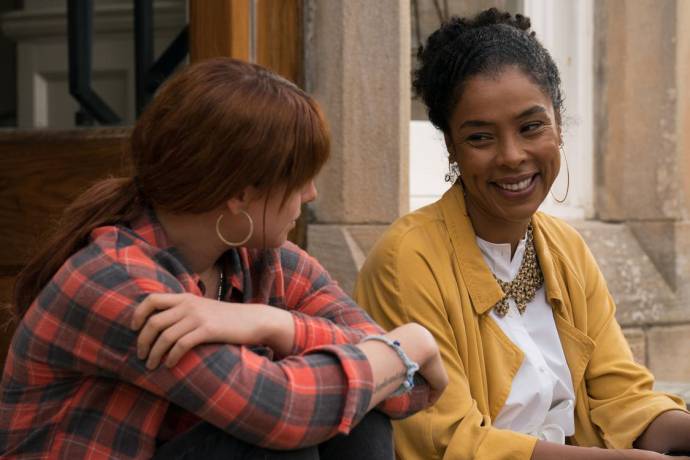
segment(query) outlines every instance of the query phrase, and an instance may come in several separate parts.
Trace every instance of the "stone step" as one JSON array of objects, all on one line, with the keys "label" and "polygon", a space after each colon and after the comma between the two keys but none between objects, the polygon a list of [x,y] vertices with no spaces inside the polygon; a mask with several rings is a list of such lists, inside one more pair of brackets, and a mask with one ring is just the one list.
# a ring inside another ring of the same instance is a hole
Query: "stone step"
[{"label": "stone step", "polygon": [[685,400],[687,408],[690,408],[690,383],[681,382],[656,381],[653,389],[660,391],[675,394],[679,396]]}]

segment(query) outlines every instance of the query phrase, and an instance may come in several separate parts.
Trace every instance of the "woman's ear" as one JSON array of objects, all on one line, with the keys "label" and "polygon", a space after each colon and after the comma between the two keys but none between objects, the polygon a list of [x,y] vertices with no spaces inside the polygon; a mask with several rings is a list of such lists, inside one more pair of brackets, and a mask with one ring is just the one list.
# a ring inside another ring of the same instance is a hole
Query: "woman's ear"
[{"label": "woman's ear", "polygon": [[229,212],[233,215],[239,214],[241,210],[243,210],[247,208],[249,200],[248,199],[249,195],[248,190],[245,189],[236,195],[232,197],[225,202],[225,206]]},{"label": "woman's ear", "polygon": [[231,214],[235,215],[248,208],[251,202],[261,198],[263,195],[258,188],[251,186],[247,186],[247,187],[226,201],[225,205]]},{"label": "woman's ear", "polygon": [[237,198],[234,197],[227,200],[224,207],[231,215],[235,215],[238,214],[243,207],[241,200]]}]

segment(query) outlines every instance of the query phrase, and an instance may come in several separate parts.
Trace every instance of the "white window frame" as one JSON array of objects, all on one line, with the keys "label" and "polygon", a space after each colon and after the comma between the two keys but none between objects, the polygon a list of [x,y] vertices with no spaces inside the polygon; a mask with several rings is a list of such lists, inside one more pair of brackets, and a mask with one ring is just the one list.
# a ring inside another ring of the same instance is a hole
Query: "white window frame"
[{"label": "white window frame", "polygon": [[[593,217],[593,74],[593,0],[524,0],[523,6],[525,15],[531,18],[532,28],[554,59],[560,71],[565,99],[563,126],[564,153],[567,158],[568,168],[562,157],[560,173],[550,195],[541,206],[542,211],[568,219],[583,219]],[[566,201],[562,203],[556,202],[552,195],[560,199],[565,195],[568,169],[569,173],[570,185]]]}]

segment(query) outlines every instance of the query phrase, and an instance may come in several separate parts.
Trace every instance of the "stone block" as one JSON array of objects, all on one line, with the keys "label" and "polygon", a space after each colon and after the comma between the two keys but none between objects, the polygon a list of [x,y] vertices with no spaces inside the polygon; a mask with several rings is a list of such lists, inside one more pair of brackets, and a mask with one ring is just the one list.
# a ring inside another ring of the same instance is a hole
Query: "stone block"
[{"label": "stone block", "polygon": [[593,221],[571,222],[584,238],[598,263],[617,306],[617,318],[623,327],[631,327],[645,325],[690,322],[690,311],[687,304],[677,295],[666,281],[626,224],[610,224]]},{"label": "stone block", "polygon": [[311,224],[309,228],[309,254],[315,257],[348,294],[352,294],[357,279],[357,275],[367,255],[378,239],[388,226],[384,225],[329,225]]},{"label": "stone block", "polygon": [[353,291],[358,269],[351,247],[346,238],[345,227],[337,225],[327,225],[311,224],[308,229],[308,235],[309,245],[308,252],[318,260],[330,274],[332,278],[338,282],[345,292],[351,295]]},{"label": "stone block", "polygon": [[[675,266],[677,282],[676,283],[676,296],[680,299],[687,299],[684,303],[686,309],[690,309],[690,221],[685,220],[676,223],[674,231],[675,239]],[[686,156],[690,157],[690,150]]]},{"label": "stone block", "polygon": [[652,327],[647,332],[647,348],[648,366],[658,380],[675,382],[690,382],[690,360],[687,353],[690,348],[690,324]]},{"label": "stone block", "polygon": [[676,63],[677,10],[675,1],[664,2],[603,0],[594,2],[596,23],[594,28],[595,38],[595,109],[596,209],[601,220],[656,220],[677,218],[679,212],[679,156],[677,150],[677,133],[676,118],[678,98]]},{"label": "stone block", "polygon": [[348,294],[352,294],[357,275],[367,255],[379,237],[388,226],[382,225],[369,225],[347,226],[311,224],[309,228],[309,253],[319,261]]},{"label": "stone block", "polygon": [[670,287],[675,290],[677,284],[676,273],[676,240],[675,236],[676,222],[672,220],[653,221],[651,220],[644,220],[642,221],[628,221],[626,223],[636,238],[641,247],[653,263],[658,271]]},{"label": "stone block", "polygon": [[[690,1],[677,1],[677,18],[678,22],[676,30],[677,34],[676,44],[677,48],[677,100],[678,108],[677,113],[678,157],[680,162],[679,166],[680,172],[679,177],[683,179],[690,175],[690,80],[688,76],[690,72]],[[690,180],[681,180],[683,196],[683,215],[685,219],[690,219]]]},{"label": "stone block", "polygon": [[686,403],[686,407],[690,407],[690,383],[686,382],[669,382],[656,380],[654,385],[654,389],[658,391],[669,393],[680,396]]},{"label": "stone block", "polygon": [[[365,257],[367,256],[375,244],[388,227],[387,225],[363,225],[359,226],[348,226],[347,230]],[[361,268],[360,264],[359,268]]]},{"label": "stone block", "polygon": [[622,330],[631,350],[634,358],[636,362],[646,366],[646,339],[644,330],[640,328],[626,328]]},{"label": "stone block", "polygon": [[320,189],[320,199],[314,205],[317,221],[321,223],[344,224],[390,223],[408,210],[409,189],[410,53],[410,3],[406,0],[382,0],[374,2],[362,0],[315,2],[312,18],[307,25],[306,60],[308,88],[321,104],[332,129],[332,157],[318,178],[317,185]]}]

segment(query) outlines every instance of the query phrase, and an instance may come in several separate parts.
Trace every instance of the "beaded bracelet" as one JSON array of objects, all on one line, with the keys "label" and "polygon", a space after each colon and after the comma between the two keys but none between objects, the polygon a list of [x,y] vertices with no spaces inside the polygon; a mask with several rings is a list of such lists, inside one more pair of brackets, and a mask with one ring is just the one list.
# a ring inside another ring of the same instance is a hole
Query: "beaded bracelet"
[{"label": "beaded bracelet", "polygon": [[386,344],[396,352],[406,368],[406,377],[398,389],[397,389],[389,396],[398,396],[410,392],[414,386],[414,375],[419,369],[419,365],[410,359],[401,347],[399,340],[393,340],[381,335],[377,335],[375,336],[368,336],[363,339],[362,342],[373,340],[380,341]]}]

